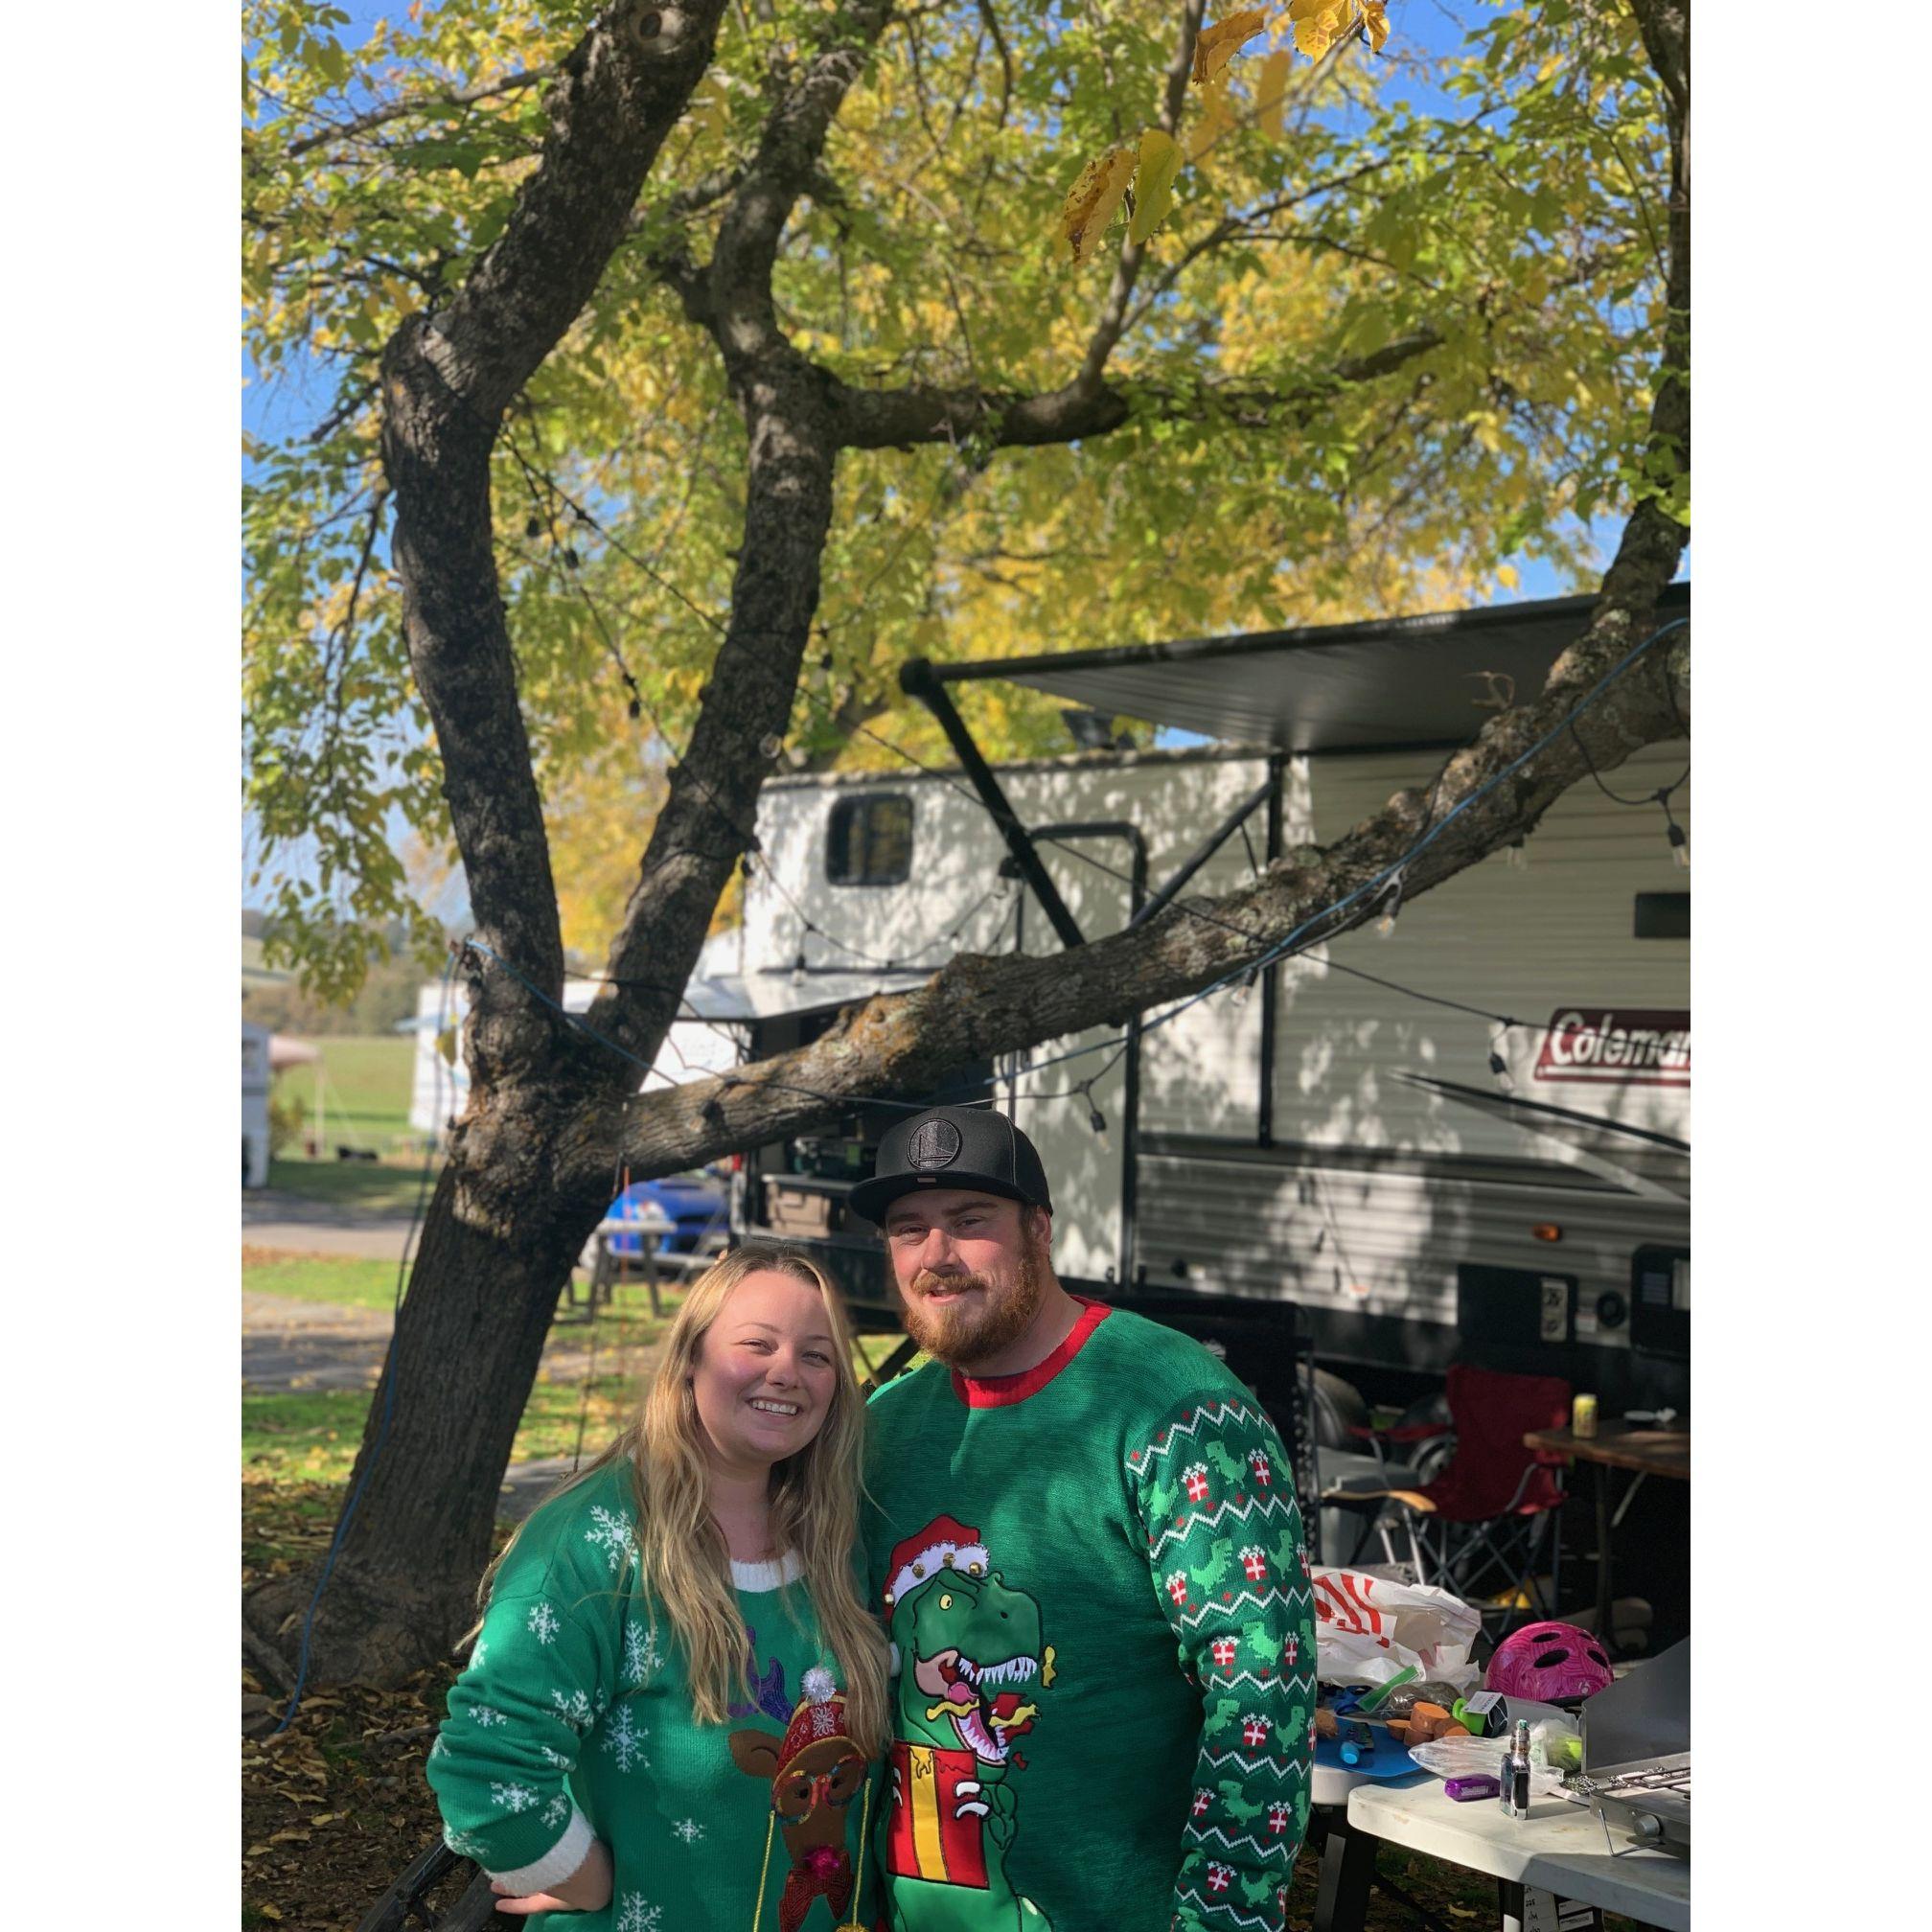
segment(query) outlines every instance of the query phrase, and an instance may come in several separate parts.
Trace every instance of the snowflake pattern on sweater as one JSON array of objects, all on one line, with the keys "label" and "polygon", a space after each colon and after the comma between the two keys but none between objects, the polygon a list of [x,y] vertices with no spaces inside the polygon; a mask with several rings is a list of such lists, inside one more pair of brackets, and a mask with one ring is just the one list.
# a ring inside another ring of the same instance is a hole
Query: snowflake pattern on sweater
[{"label": "snowflake pattern on sweater", "polygon": [[656,1628],[630,1620],[625,1626],[622,1681],[627,1688],[646,1687],[663,1665]]},{"label": "snowflake pattern on sweater", "polygon": [[648,1768],[650,1760],[644,1749],[644,1739],[648,1735],[648,1726],[637,1725],[631,1704],[620,1704],[604,1729],[602,1748],[615,1759],[619,1768],[627,1773],[635,1768]]},{"label": "snowflake pattern on sweater", "polygon": [[1184,1403],[1127,1455],[1127,1472],[1142,1522],[1154,1589],[1179,1645],[1183,1668],[1200,1687],[1204,1717],[1174,1902],[1174,1924],[1184,1932],[1234,1926],[1245,1932],[1278,1932],[1289,1874],[1306,1828],[1310,1798],[1314,1640],[1313,1597],[1306,1580],[1300,1515],[1291,1482],[1275,1480],[1289,1464],[1273,1424],[1257,1405],[1215,1395]]},{"label": "snowflake pattern on sweater", "polygon": [[583,1531],[585,1540],[602,1551],[613,1575],[622,1568],[632,1549],[633,1522],[630,1516],[602,1506],[593,1506],[589,1511],[590,1523]]}]

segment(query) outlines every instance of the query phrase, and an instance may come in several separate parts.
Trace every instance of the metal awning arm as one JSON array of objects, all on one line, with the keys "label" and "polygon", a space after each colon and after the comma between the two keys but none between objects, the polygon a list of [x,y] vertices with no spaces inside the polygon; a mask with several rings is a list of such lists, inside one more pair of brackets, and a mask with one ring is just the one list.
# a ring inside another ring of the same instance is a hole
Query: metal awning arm
[{"label": "metal awning arm", "polygon": [[1046,870],[1031,838],[1013,811],[998,780],[927,659],[915,659],[901,667],[901,689],[924,702],[934,715],[970,782],[1001,834],[1016,865],[1064,945],[1070,948],[1084,944],[1084,935]]},{"label": "metal awning arm", "polygon": [[1260,805],[1268,801],[1276,789],[1277,775],[1272,768],[1268,778],[1229,815],[1177,867],[1173,874],[1129,920],[1130,927],[1144,923],[1165,908],[1199,870]]}]

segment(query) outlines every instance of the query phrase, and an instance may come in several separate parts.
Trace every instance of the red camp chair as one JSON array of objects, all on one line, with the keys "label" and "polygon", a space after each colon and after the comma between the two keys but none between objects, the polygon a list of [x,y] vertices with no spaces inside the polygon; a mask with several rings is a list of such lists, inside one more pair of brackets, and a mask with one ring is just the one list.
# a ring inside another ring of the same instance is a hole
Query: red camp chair
[{"label": "red camp chair", "polygon": [[[1447,1370],[1446,1393],[1456,1449],[1439,1475],[1413,1488],[1346,1484],[1330,1502],[1382,1500],[1396,1505],[1417,1580],[1444,1588],[1468,1601],[1497,1598],[1496,1608],[1510,1614],[1526,1593],[1539,1616],[1554,1614],[1543,1605],[1536,1574],[1547,1544],[1552,1598],[1560,1558],[1561,1458],[1525,1446],[1526,1433],[1568,1425],[1571,1387],[1560,1378],[1506,1373],[1458,1364]],[[1443,1430],[1413,1427],[1394,1432],[1352,1431],[1370,1439],[1380,1460],[1384,1442],[1398,1435],[1407,1442]],[[1379,1512],[1364,1532],[1379,1531],[1386,1555],[1396,1562],[1387,1514]]]}]

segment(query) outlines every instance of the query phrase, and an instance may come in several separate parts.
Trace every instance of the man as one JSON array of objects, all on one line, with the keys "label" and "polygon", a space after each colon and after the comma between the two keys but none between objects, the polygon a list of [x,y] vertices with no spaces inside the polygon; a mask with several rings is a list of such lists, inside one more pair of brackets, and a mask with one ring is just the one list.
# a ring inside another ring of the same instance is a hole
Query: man
[{"label": "man", "polygon": [[866,1550],[892,1646],[891,1794],[880,1850],[894,1931],[1275,1932],[1308,1814],[1316,1653],[1312,1599],[1291,1470],[1279,1438],[1251,1392],[1200,1343],[1139,1317],[1068,1294],[1052,1273],[1050,1192],[1036,1149],[996,1112],[942,1106],[897,1125],[884,1137],[876,1176],[853,1190],[852,1207],[881,1226],[908,1332],[935,1360],[884,1388],[873,1400]]}]

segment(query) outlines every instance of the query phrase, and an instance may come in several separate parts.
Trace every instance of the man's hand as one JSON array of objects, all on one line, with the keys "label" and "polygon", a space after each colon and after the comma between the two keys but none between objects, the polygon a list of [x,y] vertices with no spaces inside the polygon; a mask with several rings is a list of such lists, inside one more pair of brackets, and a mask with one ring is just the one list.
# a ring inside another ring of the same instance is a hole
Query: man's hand
[{"label": "man's hand", "polygon": [[549,1892],[511,1897],[506,1886],[493,1880],[492,1891],[498,1895],[495,1910],[507,1916],[524,1916],[540,1912],[560,1911],[593,1912],[609,1904],[613,1892],[613,1871],[609,1852],[600,1841],[593,1841],[586,1858],[569,1878]]}]

